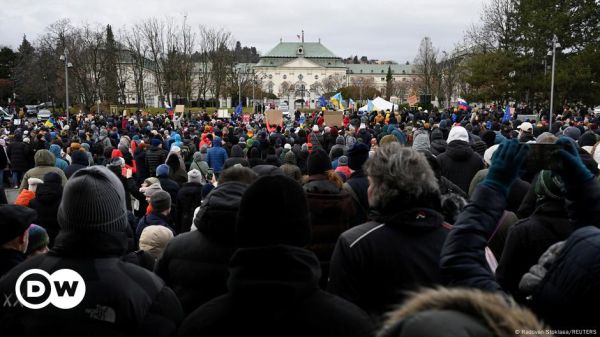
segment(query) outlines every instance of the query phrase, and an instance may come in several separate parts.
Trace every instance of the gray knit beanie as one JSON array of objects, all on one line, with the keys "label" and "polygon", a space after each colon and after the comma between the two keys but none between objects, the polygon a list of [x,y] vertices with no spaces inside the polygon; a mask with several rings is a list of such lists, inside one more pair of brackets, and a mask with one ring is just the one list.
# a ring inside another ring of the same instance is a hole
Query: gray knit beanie
[{"label": "gray knit beanie", "polygon": [[166,192],[161,190],[153,194],[150,198],[150,203],[152,207],[152,210],[156,212],[162,212],[166,210],[171,208],[171,199],[170,194]]},{"label": "gray knit beanie", "polygon": [[117,176],[104,166],[93,166],[81,169],[74,173],[65,185],[61,203],[58,210],[57,220],[63,231],[89,231],[112,232],[122,232],[126,230],[127,222],[127,213],[125,201],[125,191]]}]

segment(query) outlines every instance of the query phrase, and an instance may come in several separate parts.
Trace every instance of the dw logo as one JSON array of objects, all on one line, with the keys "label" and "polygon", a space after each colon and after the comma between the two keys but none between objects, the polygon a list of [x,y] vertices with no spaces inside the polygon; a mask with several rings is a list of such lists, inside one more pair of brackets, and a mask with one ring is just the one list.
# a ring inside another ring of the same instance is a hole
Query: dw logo
[{"label": "dw logo", "polygon": [[56,307],[62,309],[70,309],[76,306],[83,300],[86,290],[85,283],[82,277],[76,272],[70,269],[60,269],[51,274],[39,269],[32,269],[21,274],[17,280],[15,287],[15,292],[18,299],[22,305],[30,309],[40,309],[45,307],[50,303]]}]

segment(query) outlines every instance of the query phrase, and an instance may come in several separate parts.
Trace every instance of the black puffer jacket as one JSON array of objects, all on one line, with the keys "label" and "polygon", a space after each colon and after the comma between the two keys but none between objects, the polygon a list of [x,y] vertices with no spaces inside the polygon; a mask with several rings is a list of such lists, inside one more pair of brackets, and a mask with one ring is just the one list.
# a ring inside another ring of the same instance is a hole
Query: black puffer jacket
[{"label": "black puffer jacket", "polygon": [[229,157],[224,163],[223,170],[232,167],[236,164],[240,164],[245,167],[249,167],[250,165],[247,159],[245,157],[244,159],[244,154],[243,150],[240,146],[236,144],[237,145],[233,145],[231,149],[231,153]]},{"label": "black puffer jacket", "polygon": [[522,277],[531,267],[537,263],[541,255],[552,245],[569,237],[573,230],[568,218],[564,200],[549,200],[539,205],[531,216],[511,226],[496,273],[497,282],[518,300],[523,302],[525,298],[518,290],[519,283]]},{"label": "black puffer jacket", "polygon": [[177,211],[176,212],[175,225],[178,233],[188,232],[192,224],[194,211],[201,203],[202,199],[201,194],[203,185],[195,182],[189,182],[182,185],[177,195],[176,206]]},{"label": "black puffer jacket", "polygon": [[10,166],[11,170],[18,171],[25,171],[29,169],[28,159],[29,155],[28,151],[29,147],[18,138],[11,142],[7,147],[7,153],[10,160]]},{"label": "black puffer jacket", "polygon": [[47,173],[44,177],[44,184],[38,185],[35,198],[31,200],[29,207],[37,211],[37,215],[36,224],[45,228],[49,236],[49,247],[52,248],[56,237],[60,229],[57,219],[58,208],[61,201],[63,190],[61,177],[55,173]]},{"label": "black puffer jacket", "polygon": [[67,178],[67,179],[71,177],[71,175],[75,173],[77,171],[88,166],[89,162],[86,154],[82,151],[76,150],[78,151],[74,151],[71,155],[71,159],[72,163],[65,169],[65,174]]},{"label": "black puffer jacket", "polygon": [[126,233],[110,233],[96,232],[90,233],[62,232],[57,238],[53,249],[49,253],[31,258],[16,267],[0,281],[0,292],[14,296],[14,290],[17,279],[23,272],[34,268],[41,269],[51,274],[58,270],[68,268],[80,274],[85,283],[86,291],[82,302],[74,308],[67,310],[59,309],[51,305],[36,310],[28,309],[22,306],[0,307],[0,329],[6,334],[12,336],[37,336],[50,333],[57,336],[173,336],[183,317],[181,306],[174,293],[154,274],[140,267],[122,261],[121,256],[125,253],[127,245]]},{"label": "black puffer jacket", "polygon": [[235,182],[228,182],[220,185],[212,191],[204,202],[194,221],[197,230],[179,235],[170,241],[158,262],[155,272],[174,290],[181,302],[186,313],[190,313],[199,306],[212,299],[227,292],[226,282],[228,275],[227,265],[235,249],[233,240],[237,213],[241,199],[247,185]]},{"label": "black puffer jacket", "polygon": [[231,260],[228,284],[229,292],[202,306],[190,314],[181,326],[179,336],[265,336],[269,337],[282,336],[298,337],[303,336],[327,337],[344,336],[373,336],[373,327],[368,318],[359,308],[344,300],[319,289],[318,284],[320,277],[319,263],[314,254],[304,249],[288,246],[273,246],[238,250]]},{"label": "black puffer jacket", "polygon": [[145,162],[148,172],[149,176],[152,177],[156,176],[156,168],[160,165],[165,163],[167,156],[167,151],[163,149],[156,146],[150,146],[150,148],[146,151],[146,155]]},{"label": "black puffer jacket", "polygon": [[327,180],[325,175],[311,175],[308,181],[303,187],[308,203],[312,236],[311,243],[306,247],[317,255],[319,259],[323,273],[321,284],[324,288],[329,272],[329,263],[339,236],[346,230],[350,228],[351,219],[355,216],[353,202],[349,193],[338,187],[332,182]]},{"label": "black puffer jacket", "polygon": [[430,142],[430,148],[432,153],[436,156],[446,151],[447,145],[446,141],[444,139],[444,135],[442,131],[438,128],[431,133]]},{"label": "black puffer jacket", "polygon": [[472,179],[478,171],[484,168],[484,163],[481,157],[476,153],[472,149],[468,143],[463,141],[456,140],[449,143],[446,152],[440,154],[437,158],[440,164],[442,176],[446,177],[464,191],[468,191]]},{"label": "black puffer jacket", "polygon": [[379,322],[383,315],[404,299],[407,291],[416,290],[421,287],[431,287],[442,283],[439,261],[441,249],[448,232],[448,225],[444,224],[443,216],[434,210],[426,208],[412,208],[387,216],[373,216],[377,221],[363,224],[344,232],[338,240],[332,259],[328,290],[333,293],[342,297],[364,309],[374,321]]}]

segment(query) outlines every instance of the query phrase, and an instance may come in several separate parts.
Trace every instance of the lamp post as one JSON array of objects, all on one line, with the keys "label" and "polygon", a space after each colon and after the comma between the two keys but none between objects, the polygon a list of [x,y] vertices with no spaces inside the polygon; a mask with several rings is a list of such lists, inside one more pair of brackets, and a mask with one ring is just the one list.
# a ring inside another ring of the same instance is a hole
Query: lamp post
[{"label": "lamp post", "polygon": [[550,102],[549,125],[548,129],[551,130],[552,124],[553,110],[554,90],[555,72],[556,52],[556,48],[560,48],[561,47],[559,43],[558,44],[558,39],[556,35],[553,35],[552,44],[552,51],[548,53],[552,53],[552,64],[551,83]]},{"label": "lamp post", "polygon": [[60,56],[60,61],[64,61],[65,77],[65,103],[66,115],[67,125],[69,125],[69,95],[68,74],[68,68],[73,67],[72,63],[68,62],[68,51],[65,47],[64,52],[64,54]]}]

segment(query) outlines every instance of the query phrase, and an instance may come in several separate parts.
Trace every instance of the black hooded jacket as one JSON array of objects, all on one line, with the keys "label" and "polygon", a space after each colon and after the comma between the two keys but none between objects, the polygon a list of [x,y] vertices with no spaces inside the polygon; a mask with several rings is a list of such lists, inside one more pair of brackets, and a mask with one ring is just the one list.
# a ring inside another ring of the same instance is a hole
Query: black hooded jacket
[{"label": "black hooded jacket", "polygon": [[31,200],[29,207],[37,211],[37,215],[36,224],[45,228],[49,236],[49,247],[51,248],[60,229],[57,219],[57,215],[63,192],[62,181],[61,177],[57,174],[52,172],[46,174],[44,177],[44,184],[38,185],[35,198]]},{"label": "black hooded jacket", "polygon": [[484,168],[484,163],[481,157],[476,153],[473,150],[467,142],[456,140],[449,143],[445,153],[440,154],[437,158],[441,168],[441,174],[455,184],[463,191],[468,191],[472,179],[478,171]]},{"label": "black hooded jacket", "polygon": [[314,254],[304,249],[290,246],[278,245],[266,247],[239,249],[232,258],[230,265],[230,276],[228,280],[229,293],[213,300],[192,312],[184,322],[179,332],[179,336],[196,336],[200,334],[208,336],[346,336],[372,336],[373,328],[367,316],[359,308],[344,300],[319,289],[318,284],[320,277],[319,263]]},{"label": "black hooded jacket", "polygon": [[3,334],[14,336],[37,336],[47,334],[61,336],[173,336],[183,317],[182,309],[174,293],[154,274],[133,264],[123,262],[121,258],[127,247],[126,233],[85,232],[61,232],[57,238],[53,249],[47,254],[37,256],[20,264],[0,280],[0,293],[14,295],[17,278],[25,271],[36,268],[51,274],[60,269],[70,269],[78,273],[84,280],[86,290],[82,303],[71,309],[65,310],[49,305],[41,309],[31,309],[21,306],[0,306],[0,328]]},{"label": "black hooded jacket", "polygon": [[211,192],[204,201],[194,221],[197,230],[179,235],[169,242],[157,264],[155,272],[165,281],[168,286],[172,287],[180,300],[187,314],[206,302],[227,292],[226,283],[228,275],[227,267],[229,260],[235,249],[233,240],[237,213],[241,199],[247,185],[235,182],[229,182],[220,185]]},{"label": "black hooded jacket", "polygon": [[391,309],[405,298],[405,291],[416,290],[421,287],[430,287],[441,283],[441,272],[439,266],[439,259],[444,241],[448,233],[449,225],[445,224],[442,214],[428,208],[409,208],[404,211],[400,211],[384,216],[371,212],[372,216],[376,221],[366,223],[353,228],[343,233],[338,240],[331,262],[328,289],[332,293],[340,296],[364,309],[375,322],[379,322],[383,314]]}]

